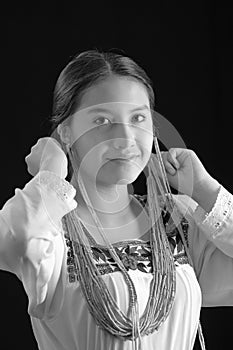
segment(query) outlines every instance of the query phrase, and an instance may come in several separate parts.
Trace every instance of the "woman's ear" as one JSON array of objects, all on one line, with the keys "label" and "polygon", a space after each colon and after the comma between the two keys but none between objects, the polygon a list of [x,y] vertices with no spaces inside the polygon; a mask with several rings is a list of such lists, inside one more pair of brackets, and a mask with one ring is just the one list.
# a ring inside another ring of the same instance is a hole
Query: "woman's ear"
[{"label": "woman's ear", "polygon": [[58,125],[57,130],[58,133],[60,137],[62,142],[66,144],[69,144],[71,139],[71,133],[70,129],[68,125],[60,125],[62,124]]}]

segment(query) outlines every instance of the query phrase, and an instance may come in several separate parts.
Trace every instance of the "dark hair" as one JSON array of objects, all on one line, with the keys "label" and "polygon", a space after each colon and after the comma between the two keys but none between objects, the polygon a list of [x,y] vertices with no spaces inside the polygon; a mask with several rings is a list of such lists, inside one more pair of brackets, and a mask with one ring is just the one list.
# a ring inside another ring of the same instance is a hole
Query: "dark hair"
[{"label": "dark hair", "polygon": [[[111,75],[115,75],[132,78],[143,84],[147,90],[151,109],[154,109],[155,97],[152,85],[152,82],[143,69],[134,61],[129,57],[111,51],[105,52],[101,52],[96,49],[82,52],[74,57],[62,71],[57,80],[54,91],[53,108],[53,113],[49,120],[52,124],[52,131],[54,131],[58,125],[68,118],[72,114],[76,111],[81,101],[82,96],[88,88]],[[69,171],[71,170],[69,166]]]}]

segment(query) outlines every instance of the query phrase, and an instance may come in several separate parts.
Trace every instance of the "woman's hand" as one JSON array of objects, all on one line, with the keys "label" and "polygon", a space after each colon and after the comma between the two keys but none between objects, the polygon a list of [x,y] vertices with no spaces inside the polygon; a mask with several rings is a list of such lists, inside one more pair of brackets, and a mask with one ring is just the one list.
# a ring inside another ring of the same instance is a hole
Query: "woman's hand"
[{"label": "woman's hand", "polygon": [[45,137],[39,139],[36,144],[32,147],[29,155],[25,159],[27,166],[28,172],[34,177],[39,171],[43,170],[47,170],[55,173],[62,178],[66,178],[68,171],[68,162],[67,158],[60,145],[58,141],[53,138],[49,137]]},{"label": "woman's hand", "polygon": [[188,149],[180,148],[172,148],[165,152],[161,152],[162,157],[166,172],[169,183],[173,188],[177,190],[181,193],[188,195],[193,198],[195,198],[197,193],[200,193],[200,188],[204,188],[206,184],[215,181],[206,170],[194,151]]}]

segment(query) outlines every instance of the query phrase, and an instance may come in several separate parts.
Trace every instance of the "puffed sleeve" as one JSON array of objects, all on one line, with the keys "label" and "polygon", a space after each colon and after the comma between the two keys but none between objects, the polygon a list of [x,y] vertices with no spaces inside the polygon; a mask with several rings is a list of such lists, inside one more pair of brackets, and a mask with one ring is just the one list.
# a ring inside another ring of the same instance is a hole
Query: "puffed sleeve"
[{"label": "puffed sleeve", "polygon": [[28,312],[31,316],[41,318],[52,318],[61,305],[65,275],[65,270],[66,246],[62,228],[62,217],[76,207],[77,203],[74,199],[76,192],[74,187],[54,173],[47,171],[41,171],[21,190],[17,188],[14,196],[7,201],[0,212],[0,269],[15,273],[22,282],[29,299]]},{"label": "puffed sleeve", "polygon": [[184,195],[176,195],[174,197],[179,208],[188,220],[189,224],[188,238],[189,250],[193,263],[194,269],[202,291],[202,297],[203,299],[202,306],[206,307],[215,306],[233,306],[233,196],[224,187],[220,185],[217,199],[211,211],[207,213],[192,199],[188,196]]}]

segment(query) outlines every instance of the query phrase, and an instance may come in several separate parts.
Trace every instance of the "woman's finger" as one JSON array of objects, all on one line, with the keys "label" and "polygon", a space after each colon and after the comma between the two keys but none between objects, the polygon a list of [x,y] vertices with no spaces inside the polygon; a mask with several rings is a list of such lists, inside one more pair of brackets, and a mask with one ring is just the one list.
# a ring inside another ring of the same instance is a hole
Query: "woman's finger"
[{"label": "woman's finger", "polygon": [[165,164],[165,168],[167,172],[171,175],[175,175],[177,170],[176,171],[176,167],[175,169],[174,167],[170,162],[166,161]]},{"label": "woman's finger", "polygon": [[176,151],[175,149],[170,149],[168,152],[167,157],[168,161],[173,165],[175,169],[179,169],[179,163],[176,157],[177,156]]}]

